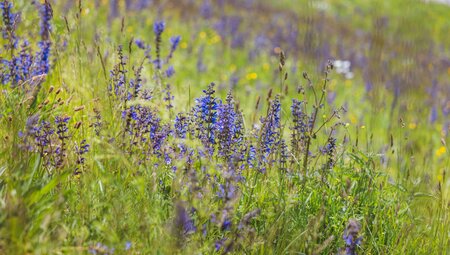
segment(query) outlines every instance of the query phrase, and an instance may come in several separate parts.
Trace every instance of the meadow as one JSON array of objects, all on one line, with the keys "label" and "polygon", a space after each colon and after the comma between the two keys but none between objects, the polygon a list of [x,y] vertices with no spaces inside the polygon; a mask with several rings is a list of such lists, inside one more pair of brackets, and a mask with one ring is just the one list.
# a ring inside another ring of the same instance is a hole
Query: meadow
[{"label": "meadow", "polygon": [[393,254],[450,254],[450,183],[447,176],[450,167],[450,6],[431,1],[403,0],[387,1],[289,0],[84,0],[68,1],[46,0],[0,0],[1,21],[0,82],[0,254]]}]

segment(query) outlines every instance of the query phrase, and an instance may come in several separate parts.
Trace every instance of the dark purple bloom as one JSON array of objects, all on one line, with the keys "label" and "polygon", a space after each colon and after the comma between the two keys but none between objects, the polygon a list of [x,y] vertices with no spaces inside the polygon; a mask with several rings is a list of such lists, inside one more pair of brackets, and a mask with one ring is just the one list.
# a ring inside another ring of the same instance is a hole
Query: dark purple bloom
[{"label": "dark purple bloom", "polygon": [[221,239],[215,242],[215,250],[218,251],[222,248],[226,240],[227,239]]},{"label": "dark purple bloom", "polygon": [[175,71],[173,67],[174,66],[169,66],[166,71],[166,75],[168,78],[172,77],[175,73]]},{"label": "dark purple bloom", "polygon": [[280,118],[281,106],[279,97],[278,95],[271,104],[269,111],[266,117],[262,119],[262,124],[263,126],[261,132],[261,143],[260,148],[261,152],[260,155],[262,163],[267,163],[267,159],[270,154],[274,151],[275,147],[278,143],[280,138],[280,132],[281,122]]},{"label": "dark purple bloom", "polygon": [[158,21],[154,23],[153,28],[155,35],[160,36],[163,32],[165,28],[165,22],[161,21]]},{"label": "dark purple bloom", "polygon": [[438,118],[438,113],[436,105],[435,107],[434,105],[431,109],[430,113],[429,120],[431,124],[435,123]]},{"label": "dark purple bloom", "polygon": [[164,89],[165,95],[166,96],[162,99],[166,102],[167,102],[166,108],[169,110],[174,107],[173,106],[172,103],[174,99],[174,97],[171,93],[171,88],[170,84],[167,84],[165,90]]},{"label": "dark purple bloom", "polygon": [[137,39],[136,38],[135,43],[138,47],[138,48],[142,49],[146,49],[146,45],[145,42],[139,39]]},{"label": "dark purple bloom", "polygon": [[176,206],[176,215],[174,221],[174,226],[180,231],[182,235],[187,235],[192,233],[196,231],[197,229],[193,220],[184,206],[180,203],[179,202]]},{"label": "dark purple bloom", "polygon": [[161,36],[165,28],[165,23],[161,21],[157,22],[155,22],[153,28],[155,35],[155,44],[156,54],[156,58],[154,61],[155,66],[157,69],[161,69],[162,65],[160,56]]},{"label": "dark purple bloom", "polygon": [[303,102],[296,100],[298,99],[293,99],[291,110],[292,118],[293,122],[290,129],[292,130],[291,137],[292,148],[294,153],[298,153],[303,151],[305,143],[307,137],[307,133],[309,130],[309,120],[308,116],[304,113],[303,106]]},{"label": "dark purple bloom", "polygon": [[215,143],[215,132],[217,120],[217,116],[218,100],[214,96],[215,90],[213,89],[215,84],[211,83],[208,87],[208,89],[203,91],[205,95],[198,99],[196,99],[196,105],[194,109],[195,113],[198,135],[204,144],[210,147]]},{"label": "dark purple bloom", "polygon": [[256,150],[254,146],[252,145],[250,145],[248,150],[247,163],[249,167],[250,168],[254,168],[254,162],[256,158]]},{"label": "dark purple bloom", "polygon": [[172,58],[173,54],[176,50],[181,40],[181,37],[179,36],[174,36],[170,38],[170,44],[171,46],[169,54],[167,57],[167,62]]},{"label": "dark purple bloom", "polygon": [[188,130],[188,124],[187,119],[183,113],[178,113],[175,119],[174,129],[175,127],[175,133],[178,138],[186,138],[186,134]]},{"label": "dark purple bloom", "polygon": [[35,63],[36,65],[33,75],[39,75],[46,74],[49,72],[50,68],[50,52],[51,42],[49,41],[42,41],[38,43],[40,50],[37,54]]},{"label": "dark purple bloom", "polygon": [[128,240],[125,244],[125,249],[126,251],[131,249],[132,245],[133,244],[129,241]]},{"label": "dark purple bloom", "polygon": [[282,170],[286,170],[286,168],[289,156],[288,153],[288,148],[284,139],[281,139],[279,147],[280,149],[280,159],[279,157],[280,169]]},{"label": "dark purple bloom", "polygon": [[75,174],[79,174],[80,172],[80,167],[84,167],[83,166],[85,163],[85,154],[90,151],[89,150],[90,145],[87,143],[85,139],[81,141],[80,145],[76,145],[75,148],[75,153],[77,156],[77,158],[76,162],[77,166],[75,170]]},{"label": "dark purple bloom", "polygon": [[41,28],[40,33],[42,40],[45,41],[49,40],[49,34],[52,30],[51,23],[50,23],[53,16],[53,11],[51,6],[48,0],[46,0],[40,7],[40,14],[41,18],[40,25]]},{"label": "dark purple bloom", "polygon": [[3,38],[8,40],[9,42],[9,47],[15,48],[17,45],[17,39],[15,33],[16,28],[16,24],[18,21],[19,15],[12,12],[12,9],[13,5],[9,0],[5,0],[1,2],[0,3],[0,8],[2,11],[2,22],[3,20],[2,34]]},{"label": "dark purple bloom", "polygon": [[[62,117],[58,115],[55,119],[56,131],[57,136],[60,142],[60,144],[56,148],[55,152],[57,158],[55,164],[56,167],[61,167],[64,161],[64,158],[67,156],[66,153],[67,148],[66,141],[69,137],[68,132],[68,128],[67,124],[70,119],[70,117],[66,116]],[[89,148],[87,146],[85,149]]]},{"label": "dark purple bloom", "polygon": [[343,240],[344,240],[346,245],[345,252],[346,255],[357,255],[356,250],[359,245],[361,245],[362,241],[362,237],[358,237],[361,229],[361,225],[358,221],[354,220],[350,220],[344,232],[343,236]]},{"label": "dark purple bloom", "polygon": [[54,132],[49,122],[45,121],[42,121],[40,125],[36,126],[31,130],[31,134],[34,135],[37,146],[41,148],[42,149],[46,147],[46,146],[50,144],[50,137]]},{"label": "dark purple bloom", "polygon": [[210,19],[212,16],[213,12],[213,8],[211,4],[210,0],[204,0],[201,6],[200,7],[200,15],[205,19]]},{"label": "dark purple bloom", "polygon": [[218,120],[216,126],[219,150],[219,154],[225,158],[229,158],[234,150],[234,145],[236,145],[234,138],[238,136],[236,133],[236,129],[237,115],[234,109],[234,104],[233,99],[230,92],[227,97],[227,101],[226,104],[219,104],[217,112]]},{"label": "dark purple bloom", "polygon": [[222,223],[221,229],[222,227],[222,231],[226,231],[231,229],[232,224],[231,220],[227,219]]}]

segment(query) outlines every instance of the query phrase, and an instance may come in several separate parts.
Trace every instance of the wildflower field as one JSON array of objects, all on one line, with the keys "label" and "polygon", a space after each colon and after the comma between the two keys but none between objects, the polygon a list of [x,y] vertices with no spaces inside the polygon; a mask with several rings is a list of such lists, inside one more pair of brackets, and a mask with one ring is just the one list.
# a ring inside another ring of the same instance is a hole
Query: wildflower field
[{"label": "wildflower field", "polygon": [[432,1],[406,0],[315,0],[72,0],[0,0],[1,17],[0,82],[0,254],[404,254],[450,254],[450,42],[450,6]]}]

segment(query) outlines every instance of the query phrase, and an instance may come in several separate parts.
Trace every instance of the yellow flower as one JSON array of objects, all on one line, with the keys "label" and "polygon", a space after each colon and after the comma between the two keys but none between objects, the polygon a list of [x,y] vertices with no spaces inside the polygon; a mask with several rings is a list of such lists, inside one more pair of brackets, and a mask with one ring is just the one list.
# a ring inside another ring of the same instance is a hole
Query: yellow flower
[{"label": "yellow flower", "polygon": [[199,33],[200,40],[201,39],[205,39],[206,37],[206,33],[202,31],[202,32]]},{"label": "yellow flower", "polygon": [[218,35],[214,35],[209,41],[210,44],[215,44],[221,41],[221,37]]},{"label": "yellow flower", "polygon": [[350,115],[350,120],[352,124],[356,124],[357,120],[356,116],[353,114]]},{"label": "yellow flower", "polygon": [[441,146],[436,152],[436,155],[439,157],[443,155],[445,152],[446,154],[446,148],[445,146]]},{"label": "yellow flower", "polygon": [[408,127],[410,128],[408,129],[414,129],[418,126],[417,125],[416,123],[409,123]]},{"label": "yellow flower", "polygon": [[180,46],[182,49],[186,49],[188,45],[186,42],[182,42],[180,45]]},{"label": "yellow flower", "polygon": [[345,83],[346,88],[347,87],[351,87],[352,85],[352,81],[350,80],[346,80]]},{"label": "yellow flower", "polygon": [[246,79],[249,80],[253,80],[257,79],[258,76],[257,73],[253,72],[252,73],[248,73],[246,76]]}]

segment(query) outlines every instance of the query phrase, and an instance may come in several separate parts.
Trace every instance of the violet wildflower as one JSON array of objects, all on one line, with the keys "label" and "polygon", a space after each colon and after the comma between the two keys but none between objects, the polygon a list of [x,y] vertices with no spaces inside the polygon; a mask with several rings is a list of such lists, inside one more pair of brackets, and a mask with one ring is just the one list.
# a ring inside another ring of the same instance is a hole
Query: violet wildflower
[{"label": "violet wildflower", "polygon": [[69,138],[68,133],[68,128],[67,124],[70,119],[70,117],[64,116],[65,117],[58,116],[55,118],[56,132],[57,136],[60,141],[60,145],[56,148],[56,153],[57,159],[54,166],[61,167],[64,161],[64,159],[67,155],[66,154],[67,147],[66,140]]},{"label": "violet wildflower", "polygon": [[53,11],[51,6],[48,0],[44,0],[46,1],[40,6],[40,12],[41,20],[40,27],[41,27],[40,34],[43,42],[49,40],[49,35],[52,29],[51,24],[51,20],[53,17]]},{"label": "violet wildflower", "polygon": [[135,42],[136,46],[141,49],[146,49],[147,47],[144,41],[140,40],[141,39],[136,39]]},{"label": "violet wildflower", "polygon": [[140,66],[134,70],[135,78],[134,80],[130,80],[130,86],[129,86],[132,91],[132,94],[129,91],[128,94],[129,94],[133,95],[131,96],[133,97],[129,97],[128,100],[131,100],[131,98],[137,98],[141,90],[142,84],[141,85],[142,81],[141,75],[143,67],[142,66],[142,65]]},{"label": "violet wildflower", "polygon": [[52,128],[50,123],[46,121],[42,121],[39,125],[34,126],[30,131],[30,133],[34,138],[36,146],[42,156],[45,156],[46,153],[48,153],[47,148],[50,144],[51,140],[51,135],[55,134],[54,133],[54,129]]},{"label": "violet wildflower", "polygon": [[188,125],[186,116],[182,113],[178,113],[176,116],[174,125],[176,137],[181,138],[186,138],[186,134],[188,130]]},{"label": "violet wildflower", "polygon": [[170,38],[170,42],[171,46],[169,54],[167,57],[167,62],[172,58],[173,54],[176,50],[181,40],[181,37],[179,36],[174,36]]},{"label": "violet wildflower", "polygon": [[152,0],[138,0],[136,4],[134,5],[136,5],[136,9],[139,10],[141,10],[150,6],[152,2]]},{"label": "violet wildflower", "polygon": [[157,69],[161,69],[162,65],[160,55],[161,40],[161,36],[165,28],[165,23],[161,21],[159,22],[155,22],[153,28],[153,30],[155,34],[155,40],[156,54],[156,58],[154,61],[155,66]]},{"label": "violet wildflower", "polygon": [[15,61],[17,61],[17,66],[16,64],[17,69],[15,72],[17,76],[15,80],[15,82],[19,82],[19,80],[23,80],[21,81],[27,80],[31,78],[31,70],[33,62],[33,58],[30,51],[29,44],[27,40],[26,41],[25,39],[21,45],[21,50],[18,57],[15,57]]},{"label": "violet wildflower", "polygon": [[153,153],[156,155],[161,155],[161,149],[163,144],[170,135],[171,135],[172,131],[169,125],[164,125],[157,131],[156,131],[151,140],[153,146],[152,147]]},{"label": "violet wildflower", "polygon": [[304,112],[302,108],[303,106],[303,102],[296,100],[298,99],[293,99],[291,110],[292,115],[293,123],[290,129],[292,130],[291,139],[292,146],[293,152],[297,155],[302,152],[304,148],[308,130],[307,116]]},{"label": "violet wildflower", "polygon": [[128,240],[125,244],[125,251],[130,250],[132,246],[132,243],[129,241]]},{"label": "violet wildflower", "polygon": [[123,54],[123,49],[121,45],[118,48],[117,52],[118,52],[119,61],[115,66],[114,64],[113,70],[110,71],[110,83],[108,87],[108,91],[110,96],[111,96],[115,95],[116,99],[125,100],[128,95],[126,93],[126,76],[127,72],[126,67],[126,59],[124,55]]},{"label": "violet wildflower", "polygon": [[257,209],[251,211],[244,215],[240,221],[238,228],[239,229],[241,230],[242,229],[246,226],[250,225],[251,220],[258,216],[261,212],[261,209],[257,208]]},{"label": "violet wildflower", "polygon": [[287,163],[289,158],[288,151],[288,149],[286,143],[284,139],[281,139],[279,147],[280,149],[280,156],[279,160],[280,166],[280,170],[285,171],[287,167]]},{"label": "violet wildflower", "polygon": [[174,66],[169,66],[165,72],[165,73],[168,78],[172,77],[175,73],[175,71],[173,67]]},{"label": "violet wildflower", "polygon": [[254,162],[256,158],[256,150],[254,146],[252,145],[250,145],[248,151],[247,160],[247,164],[249,167],[250,168],[254,168]]},{"label": "violet wildflower", "polygon": [[89,247],[88,252],[88,253],[96,255],[110,255],[114,254],[115,249],[113,248],[111,248],[106,245],[101,243],[98,243],[94,246]]},{"label": "violet wildflower", "polygon": [[0,4],[0,8],[2,11],[2,19],[3,23],[2,34],[3,38],[8,40],[9,44],[8,46],[12,51],[17,45],[17,38],[15,33],[17,20],[18,22],[19,15],[12,12],[12,10],[13,4],[8,0],[3,0]]},{"label": "violet wildflower", "polygon": [[345,251],[345,255],[357,255],[356,250],[359,245],[361,245],[362,241],[362,237],[358,237],[361,229],[361,225],[358,221],[354,220],[349,220],[349,222],[344,232],[343,237],[344,240],[346,245]]},{"label": "violet wildflower", "polygon": [[75,147],[75,154],[77,155],[77,159],[76,162],[77,166],[75,170],[75,174],[79,174],[80,172],[80,167],[83,167],[85,163],[85,155],[89,150],[90,145],[87,143],[85,139],[83,140],[82,140],[79,146],[77,144]]},{"label": "violet wildflower", "polygon": [[96,136],[99,136],[100,134],[101,129],[103,125],[102,121],[102,117],[100,111],[96,108],[93,109],[93,110],[95,114],[94,117],[94,121],[91,125],[94,129]]},{"label": "violet wildflower", "polygon": [[215,250],[218,251],[224,246],[226,239],[224,238],[221,239],[215,242]]},{"label": "violet wildflower", "polygon": [[46,74],[49,72],[50,68],[50,52],[51,42],[49,41],[42,41],[38,43],[39,49],[41,50],[37,53],[35,65],[36,63],[35,69],[33,73],[34,76],[39,75]]},{"label": "violet wildflower", "polygon": [[227,96],[227,100],[226,104],[219,104],[217,112],[218,117],[217,126],[217,134],[219,150],[219,154],[227,159],[230,157],[233,150],[235,131],[236,114],[234,110],[234,103],[230,91]]},{"label": "violet wildflower", "polygon": [[269,111],[267,115],[263,120],[263,127],[261,131],[261,135],[260,156],[262,162],[267,163],[267,159],[269,155],[273,152],[275,147],[279,141],[280,137],[280,129],[281,125],[280,114],[281,108],[279,96],[277,96],[270,106]]},{"label": "violet wildflower", "polygon": [[200,15],[205,19],[210,19],[212,16],[213,12],[213,8],[211,4],[210,0],[204,0],[201,6],[200,7]]},{"label": "violet wildflower", "polygon": [[174,107],[173,106],[172,103],[174,99],[174,97],[171,92],[171,88],[170,84],[167,84],[165,90],[164,89],[165,95],[166,96],[162,99],[167,103],[166,108],[169,110]]},{"label": "violet wildflower", "polygon": [[119,14],[119,0],[110,0],[109,3],[109,9],[110,11],[108,17],[108,23],[111,24],[112,20],[118,16]]},{"label": "violet wildflower", "polygon": [[215,128],[217,120],[217,111],[218,105],[217,100],[214,96],[215,90],[213,89],[215,84],[211,83],[208,87],[208,89],[203,91],[205,95],[202,97],[196,100],[197,104],[195,108],[198,136],[206,146],[211,147],[215,142]]},{"label": "violet wildflower", "polygon": [[431,109],[429,117],[429,121],[431,124],[435,123],[438,118],[438,113],[436,105],[435,107],[434,105]]},{"label": "violet wildflower", "polygon": [[221,227],[222,231],[227,231],[231,229],[232,224],[231,220],[227,219],[225,219],[224,222],[223,222]]},{"label": "violet wildflower", "polygon": [[330,136],[328,139],[326,146],[322,149],[322,153],[323,153],[327,155],[327,162],[326,167],[330,169],[333,168],[334,164],[334,155],[336,148],[336,140],[335,138]]},{"label": "violet wildflower", "polygon": [[184,206],[180,203],[179,202],[176,206],[176,215],[174,221],[174,227],[179,231],[177,232],[183,236],[184,236],[195,232],[197,229],[193,220]]}]

